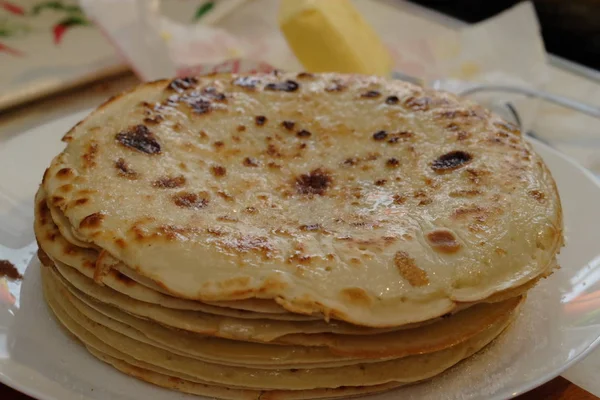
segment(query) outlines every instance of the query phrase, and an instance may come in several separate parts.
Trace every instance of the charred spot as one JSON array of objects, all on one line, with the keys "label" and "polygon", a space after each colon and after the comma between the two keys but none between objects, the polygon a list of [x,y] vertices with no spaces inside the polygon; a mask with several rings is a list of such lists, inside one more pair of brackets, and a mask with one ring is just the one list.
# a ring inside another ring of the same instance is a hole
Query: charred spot
[{"label": "charred spot", "polygon": [[387,131],[381,130],[372,135],[372,138],[377,141],[381,141],[386,139],[388,135]]},{"label": "charred spot", "polygon": [[177,78],[171,81],[168,86],[168,89],[178,92],[182,92],[192,87],[198,83],[197,79],[193,77],[184,77],[182,78]]},{"label": "charred spot", "polygon": [[60,179],[65,179],[74,175],[73,170],[69,168],[61,168],[56,174],[56,176]]},{"label": "charred spot", "polygon": [[391,158],[386,161],[386,166],[392,168],[398,167],[400,165],[400,161],[396,158]]},{"label": "charred spot", "polygon": [[211,171],[214,176],[217,177],[222,177],[226,175],[226,171],[227,172],[225,167],[219,165],[215,165],[211,167]]},{"label": "charred spot", "polygon": [[298,131],[296,135],[299,137],[309,137],[311,136],[311,132],[307,131],[309,130],[302,130]]},{"label": "charred spot", "polygon": [[410,109],[414,111],[427,111],[431,102],[431,99],[427,97],[418,98],[414,97],[409,97],[404,103],[405,106]]},{"label": "charred spot", "polygon": [[276,91],[293,92],[297,91],[299,87],[298,83],[292,80],[287,80],[283,82],[274,83],[270,83],[265,86],[265,90],[272,91]]},{"label": "charred spot", "polygon": [[314,74],[313,74],[306,72],[301,72],[297,74],[297,78],[300,79],[310,79],[314,78]]},{"label": "charred spot", "polygon": [[444,253],[450,254],[455,253],[459,250],[461,246],[454,234],[450,231],[446,229],[440,229],[429,232],[426,236],[433,249],[439,252]]},{"label": "charred spot", "polygon": [[94,213],[87,216],[80,222],[79,227],[81,229],[95,228],[99,228],[102,223],[104,216],[102,213],[98,212]]},{"label": "charred spot", "polygon": [[305,224],[307,225],[303,225],[299,226],[299,230],[307,232],[312,231],[319,231],[323,229],[322,225],[320,224]]},{"label": "charred spot", "polygon": [[152,184],[153,187],[166,189],[177,188],[184,186],[186,182],[186,178],[181,175],[174,177],[162,177],[154,181]]},{"label": "charred spot", "polygon": [[243,165],[249,167],[257,167],[259,166],[259,162],[255,159],[250,157],[246,157],[243,161]]},{"label": "charred spot", "polygon": [[332,182],[331,176],[325,171],[319,168],[312,171],[308,174],[303,174],[295,180],[296,189],[299,194],[310,194],[323,195],[330,186]]},{"label": "charred spot", "polygon": [[199,193],[201,194],[186,192],[180,192],[173,195],[172,198],[173,202],[179,207],[183,208],[200,209],[204,208],[208,205],[209,201],[208,197],[206,193]]},{"label": "charred spot", "polygon": [[265,116],[261,115],[255,117],[255,122],[257,126],[263,126],[267,122],[267,118]]},{"label": "charred spot", "polygon": [[115,161],[115,167],[119,176],[124,177],[128,179],[135,179],[138,177],[138,173],[130,167],[128,163],[122,158],[120,158]]},{"label": "charred spot", "polygon": [[236,129],[239,132],[244,132],[246,129],[247,128],[243,125],[238,125]]},{"label": "charred spot", "polygon": [[399,99],[397,96],[393,95],[392,96],[388,96],[385,101],[386,104],[391,105],[397,104],[399,103]]},{"label": "charred spot", "polygon": [[453,151],[442,155],[432,162],[431,167],[435,172],[440,173],[448,172],[456,169],[468,163],[472,160],[472,156],[468,153],[463,151]]},{"label": "charred spot", "polygon": [[295,122],[291,121],[283,121],[281,125],[287,130],[291,131],[292,130],[293,130],[295,126]]},{"label": "charred spot", "polygon": [[211,102],[203,98],[196,98],[194,99],[189,99],[186,102],[196,114],[205,114],[212,110]]},{"label": "charred spot", "polygon": [[385,179],[379,179],[375,181],[375,185],[378,186],[384,186],[387,182],[387,180]]},{"label": "charred spot", "polygon": [[546,197],[544,193],[538,190],[533,190],[529,191],[529,193],[534,199],[541,203],[544,203],[546,198]]},{"label": "charred spot", "polygon": [[148,130],[147,126],[141,125],[136,125],[126,130],[121,132],[116,135],[115,139],[122,145],[140,152],[152,155],[161,153],[161,147],[154,134]]},{"label": "charred spot", "polygon": [[381,96],[381,94],[379,91],[371,90],[361,94],[362,99],[363,98],[377,98]]},{"label": "charred spot", "polygon": [[258,78],[249,76],[244,76],[246,77],[239,77],[234,80],[233,80],[232,84],[238,86],[249,89],[253,89],[262,81]]}]

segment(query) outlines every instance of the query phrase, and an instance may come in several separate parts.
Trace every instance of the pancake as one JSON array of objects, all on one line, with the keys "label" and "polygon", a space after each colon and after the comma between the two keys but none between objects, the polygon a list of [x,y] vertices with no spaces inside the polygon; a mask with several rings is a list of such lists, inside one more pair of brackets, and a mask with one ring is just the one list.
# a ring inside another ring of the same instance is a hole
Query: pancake
[{"label": "pancake", "polygon": [[50,280],[45,279],[45,295],[52,309],[63,324],[85,344],[110,355],[113,349],[118,350],[117,357],[122,354],[132,359],[156,366],[162,371],[171,371],[188,376],[200,381],[237,388],[253,388],[261,390],[281,389],[286,390],[308,390],[318,388],[335,388],[344,386],[373,386],[392,382],[409,383],[428,378],[439,373],[484,347],[503,331],[510,322],[513,315],[509,314],[479,334],[460,344],[439,352],[387,361],[334,368],[323,368],[292,370],[265,370],[227,366],[207,363],[172,354],[162,349],[136,341],[90,320],[69,304],[68,297],[57,295]]},{"label": "pancake", "polygon": [[253,76],[221,75],[150,82],[105,103],[64,137],[69,146],[53,160],[42,182],[50,208],[60,210],[75,239],[95,246],[176,297],[206,302],[270,298],[290,312],[331,317],[365,327],[388,328],[432,319],[453,311],[462,303],[476,303],[529,282],[548,272],[562,243],[562,214],[554,181],[543,162],[515,128],[475,104],[398,81],[356,75],[279,73]]}]

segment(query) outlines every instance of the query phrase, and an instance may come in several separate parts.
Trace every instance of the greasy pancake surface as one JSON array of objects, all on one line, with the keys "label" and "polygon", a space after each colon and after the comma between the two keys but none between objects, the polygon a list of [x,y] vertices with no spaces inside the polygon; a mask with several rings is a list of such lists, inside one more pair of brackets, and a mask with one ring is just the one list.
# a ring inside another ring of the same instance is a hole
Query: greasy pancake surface
[{"label": "greasy pancake surface", "polygon": [[456,301],[479,301],[499,291],[519,286],[544,272],[562,243],[562,215],[554,182],[542,161],[523,140],[517,130],[481,108],[448,95],[429,91],[404,83],[363,76],[274,74],[242,77],[225,75],[148,83],[105,104],[66,135],[67,149],[54,160],[43,181],[50,205],[59,209],[70,223],[75,236],[99,246],[143,276],[148,277],[177,296],[208,301],[271,297],[288,310],[308,313],[319,312],[362,325],[390,326],[431,319],[454,309]]}]

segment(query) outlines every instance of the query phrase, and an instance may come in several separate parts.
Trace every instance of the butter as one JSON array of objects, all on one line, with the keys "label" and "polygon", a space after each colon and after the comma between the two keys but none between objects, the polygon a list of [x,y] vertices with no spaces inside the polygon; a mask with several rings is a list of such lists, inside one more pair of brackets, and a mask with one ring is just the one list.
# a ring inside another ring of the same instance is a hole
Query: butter
[{"label": "butter", "polygon": [[279,12],[279,21],[280,27],[294,53],[307,71],[312,72],[326,72],[359,73],[373,75],[386,76],[390,75],[392,67],[392,60],[388,51],[372,27],[368,24],[354,7],[349,0],[282,0]]}]

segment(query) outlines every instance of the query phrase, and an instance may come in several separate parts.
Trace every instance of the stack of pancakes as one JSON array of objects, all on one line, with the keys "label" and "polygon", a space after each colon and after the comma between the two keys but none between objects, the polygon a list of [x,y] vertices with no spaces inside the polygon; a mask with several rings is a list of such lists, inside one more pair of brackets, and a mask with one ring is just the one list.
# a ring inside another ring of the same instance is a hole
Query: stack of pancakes
[{"label": "stack of pancakes", "polygon": [[431,378],[485,347],[512,322],[529,289],[556,266],[556,255],[562,244],[562,214],[554,181],[543,162],[515,128],[475,104],[398,81],[356,75],[275,73],[266,75],[217,75],[150,82],[105,103],[65,135],[66,149],[51,162],[36,197],[35,230],[40,249],[45,298],[58,320],[95,356],[126,373],[155,384],[185,392],[227,399],[296,399],[348,397],[382,391]]}]

